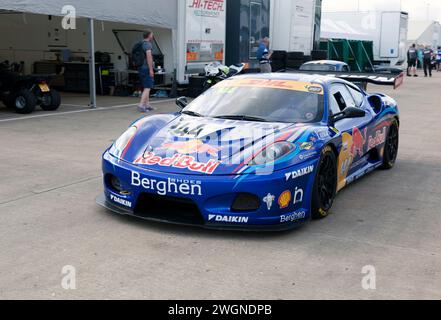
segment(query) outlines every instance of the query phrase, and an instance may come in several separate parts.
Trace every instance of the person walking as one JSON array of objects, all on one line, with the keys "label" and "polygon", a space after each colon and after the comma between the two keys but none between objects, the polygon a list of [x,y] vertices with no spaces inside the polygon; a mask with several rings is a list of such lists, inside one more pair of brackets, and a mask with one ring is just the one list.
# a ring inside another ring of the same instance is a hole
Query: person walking
[{"label": "person walking", "polygon": [[436,55],[437,71],[437,72],[441,72],[441,46],[438,46],[437,52]]},{"label": "person walking", "polygon": [[259,60],[260,64],[261,73],[271,73],[272,71],[271,63],[271,59],[273,52],[269,50],[270,44],[270,39],[266,36],[262,41],[257,51],[257,59]]},{"label": "person walking", "polygon": [[153,56],[152,51],[153,49],[152,42],[154,38],[154,35],[152,31],[149,30],[144,33],[142,41],[135,45],[132,53],[132,57],[134,61],[135,66],[138,67],[138,71],[139,77],[143,90],[140,103],[137,109],[141,112],[154,111],[155,109],[150,104],[150,92],[154,85],[154,73]]},{"label": "person walking", "polygon": [[428,74],[431,78],[432,76],[432,62],[433,50],[427,45],[423,52],[423,60],[424,58],[423,64],[425,77],[428,77]]},{"label": "person walking", "polygon": [[407,76],[412,76],[411,73],[412,72],[414,77],[418,77],[417,72],[418,55],[417,53],[416,44],[413,44],[409,49],[407,53],[408,63],[407,72]]}]

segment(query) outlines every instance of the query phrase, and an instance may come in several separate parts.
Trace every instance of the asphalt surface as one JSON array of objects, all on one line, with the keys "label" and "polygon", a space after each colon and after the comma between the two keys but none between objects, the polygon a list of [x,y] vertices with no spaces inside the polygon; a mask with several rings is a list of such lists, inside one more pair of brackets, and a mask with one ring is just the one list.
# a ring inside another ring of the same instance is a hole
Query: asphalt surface
[{"label": "asphalt surface", "polygon": [[[55,114],[37,113],[31,116],[16,116],[5,111],[0,112],[1,151],[0,156],[0,298],[7,299],[366,299],[441,299],[441,141],[441,72],[432,79],[407,78],[403,87],[397,91],[375,87],[369,90],[385,92],[398,99],[402,117],[400,154],[396,167],[390,171],[377,171],[346,189],[338,196],[331,215],[325,220],[312,222],[297,230],[289,232],[268,234],[212,231],[151,223],[110,214],[95,204],[95,197],[102,192],[100,165],[101,152],[139,116],[134,107],[106,103],[106,108],[90,111],[85,107],[67,106]],[[76,268],[76,290],[65,290],[62,286],[62,268],[68,264]],[[362,267],[373,265],[376,271],[376,290],[365,290],[362,286]],[[177,110],[170,101],[155,104],[161,113]]]}]

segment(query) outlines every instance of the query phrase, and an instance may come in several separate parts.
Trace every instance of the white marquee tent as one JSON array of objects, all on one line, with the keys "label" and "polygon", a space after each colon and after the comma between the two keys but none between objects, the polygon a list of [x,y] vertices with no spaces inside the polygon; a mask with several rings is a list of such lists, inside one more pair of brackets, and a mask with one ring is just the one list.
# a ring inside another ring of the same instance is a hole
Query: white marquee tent
[{"label": "white marquee tent", "polygon": [[43,1],[39,0],[0,0],[0,10],[59,16],[63,16],[63,7],[72,5],[75,9],[75,13],[78,18],[87,18],[89,21],[89,50],[91,97],[91,107],[96,107],[95,69],[94,52],[94,20],[108,21],[151,26],[176,30],[177,24],[177,0],[126,0],[124,1],[114,0],[47,0]]}]

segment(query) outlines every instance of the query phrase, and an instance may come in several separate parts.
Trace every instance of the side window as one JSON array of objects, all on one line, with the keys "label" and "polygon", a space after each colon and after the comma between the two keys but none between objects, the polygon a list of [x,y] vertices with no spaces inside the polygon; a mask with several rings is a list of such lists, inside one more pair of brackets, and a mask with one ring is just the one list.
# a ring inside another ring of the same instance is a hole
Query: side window
[{"label": "side window", "polygon": [[349,72],[350,71],[348,66],[344,65],[342,68],[342,71],[345,72]]},{"label": "side window", "polygon": [[340,113],[340,107],[337,101],[334,96],[334,95],[331,94],[329,100],[329,107],[333,115],[336,114]]},{"label": "side window", "polygon": [[359,107],[363,104],[364,98],[365,97],[364,94],[354,88],[350,87],[348,87],[348,89],[352,95],[355,101],[357,107]]},{"label": "side window", "polygon": [[[331,111],[335,114],[344,111],[346,108],[351,107],[355,107],[356,105],[354,99],[346,86],[342,84],[334,84],[330,90],[330,105]],[[338,107],[338,111],[336,106],[333,106],[333,101],[334,99]]]}]

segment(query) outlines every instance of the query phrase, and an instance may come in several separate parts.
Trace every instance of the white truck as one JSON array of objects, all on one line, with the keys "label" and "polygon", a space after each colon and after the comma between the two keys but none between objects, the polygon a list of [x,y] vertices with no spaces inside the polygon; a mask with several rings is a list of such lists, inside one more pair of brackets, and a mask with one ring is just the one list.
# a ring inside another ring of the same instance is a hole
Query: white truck
[{"label": "white truck", "polygon": [[223,64],[225,60],[226,15],[227,0],[178,0],[178,25],[180,26],[177,31],[177,79],[179,83],[187,83],[191,75],[200,73],[209,62],[217,61]]},{"label": "white truck", "polygon": [[400,11],[371,11],[367,12],[322,12],[322,22],[321,39],[328,39],[367,40],[373,41],[374,55],[374,64],[382,66],[398,67],[404,66],[407,59],[408,14]]},{"label": "white truck", "polygon": [[270,31],[271,45],[274,50],[282,50],[290,52],[295,51],[303,52],[306,55],[310,55],[313,48],[314,36],[314,21],[317,8],[315,0],[274,0],[270,2],[271,8],[271,22]]}]

